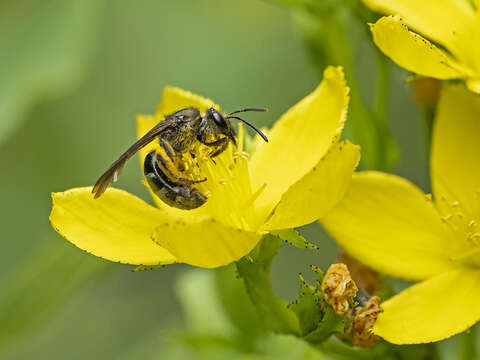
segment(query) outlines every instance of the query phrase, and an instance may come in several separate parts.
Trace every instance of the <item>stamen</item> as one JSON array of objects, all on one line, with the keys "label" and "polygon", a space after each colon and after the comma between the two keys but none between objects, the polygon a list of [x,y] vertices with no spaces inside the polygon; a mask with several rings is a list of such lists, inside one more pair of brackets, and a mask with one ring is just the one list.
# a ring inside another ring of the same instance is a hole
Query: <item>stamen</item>
[{"label": "stamen", "polygon": [[267,185],[265,182],[263,185],[259,187],[251,197],[251,198],[247,200],[242,207],[242,210],[245,210],[252,205],[263,192],[265,189]]},{"label": "stamen", "polygon": [[[225,151],[213,159],[210,155],[213,149],[199,143],[192,148],[192,154],[188,153],[182,155],[183,174],[188,178],[197,179],[207,178],[207,181],[193,185],[210,199],[202,207],[205,213],[227,225],[241,229],[256,230],[259,226],[258,221],[257,210],[254,204],[267,185],[262,186],[253,193],[250,180],[248,159],[249,155],[244,151],[245,135],[244,125],[240,123],[238,127],[237,147],[229,145]],[[208,141],[215,141],[214,137]]]},{"label": "stamen", "polygon": [[238,143],[237,148],[238,146],[238,152],[242,153],[243,152],[244,140],[244,136],[245,136],[243,123],[239,122],[238,125]]}]

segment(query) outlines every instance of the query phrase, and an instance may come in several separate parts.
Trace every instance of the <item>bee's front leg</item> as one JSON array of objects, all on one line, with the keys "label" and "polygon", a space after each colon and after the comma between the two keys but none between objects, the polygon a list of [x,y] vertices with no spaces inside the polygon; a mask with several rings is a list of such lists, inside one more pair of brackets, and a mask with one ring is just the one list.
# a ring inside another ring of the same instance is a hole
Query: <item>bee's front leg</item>
[{"label": "bee's front leg", "polygon": [[228,146],[228,141],[226,141],[220,145],[217,149],[210,154],[210,157],[213,158],[219,155],[225,151]]},{"label": "bee's front leg", "polygon": [[210,142],[207,141],[201,137],[198,137],[198,140],[203,144],[210,147],[214,147],[218,148],[211,153],[210,152],[210,157],[213,158],[225,151],[228,146],[229,140],[231,140],[227,137],[223,137],[217,140]]}]

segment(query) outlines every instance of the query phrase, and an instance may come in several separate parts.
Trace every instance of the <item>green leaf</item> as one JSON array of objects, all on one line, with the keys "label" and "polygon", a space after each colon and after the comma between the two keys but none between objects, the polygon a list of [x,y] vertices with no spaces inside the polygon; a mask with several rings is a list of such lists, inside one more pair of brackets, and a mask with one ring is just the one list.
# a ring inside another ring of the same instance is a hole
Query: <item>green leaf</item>
[{"label": "green leaf", "polygon": [[74,1],[54,0],[47,3],[41,1],[29,2],[4,2],[0,7],[0,77],[0,143],[17,128],[32,106],[45,99],[63,96],[79,84],[84,75],[89,58],[92,51],[100,13],[103,6],[103,0],[92,0]]},{"label": "green leaf", "polygon": [[308,242],[304,237],[300,235],[298,231],[294,229],[285,229],[283,230],[279,230],[271,231],[270,234],[277,236],[291,245],[300,248],[319,249],[319,247],[315,245]]}]

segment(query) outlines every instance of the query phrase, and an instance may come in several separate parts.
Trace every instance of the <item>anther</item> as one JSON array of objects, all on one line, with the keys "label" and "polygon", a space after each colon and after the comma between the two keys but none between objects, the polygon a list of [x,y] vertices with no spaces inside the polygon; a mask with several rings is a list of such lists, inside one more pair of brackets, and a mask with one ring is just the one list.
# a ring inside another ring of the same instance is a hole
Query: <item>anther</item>
[{"label": "anther", "polygon": [[450,220],[453,216],[454,215],[449,214],[443,217],[441,217],[441,221],[445,223]]}]

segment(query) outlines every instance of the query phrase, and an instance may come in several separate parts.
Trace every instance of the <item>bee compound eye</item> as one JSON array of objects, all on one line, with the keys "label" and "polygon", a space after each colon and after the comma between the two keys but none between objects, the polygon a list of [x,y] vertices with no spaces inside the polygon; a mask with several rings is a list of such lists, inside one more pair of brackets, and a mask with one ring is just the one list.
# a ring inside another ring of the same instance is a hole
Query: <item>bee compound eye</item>
[{"label": "bee compound eye", "polygon": [[214,109],[210,109],[209,112],[211,117],[218,126],[222,127],[226,127],[226,122],[224,118],[219,112]]}]

